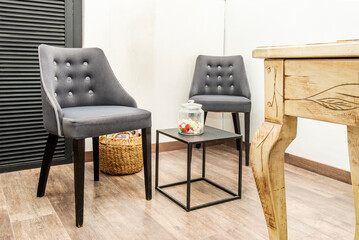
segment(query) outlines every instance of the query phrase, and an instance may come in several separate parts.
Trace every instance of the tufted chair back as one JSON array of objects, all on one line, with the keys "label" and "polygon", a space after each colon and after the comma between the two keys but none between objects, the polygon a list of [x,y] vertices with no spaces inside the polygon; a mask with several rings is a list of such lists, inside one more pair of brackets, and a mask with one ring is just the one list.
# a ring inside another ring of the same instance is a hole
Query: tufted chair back
[{"label": "tufted chair back", "polygon": [[192,97],[196,95],[223,95],[242,96],[250,99],[250,90],[246,74],[242,56],[226,56],[222,57],[216,56],[209,56],[199,55],[197,59],[193,79],[189,97]]},{"label": "tufted chair back", "polygon": [[39,46],[39,56],[41,79],[43,113],[43,117],[45,128],[50,132],[61,136],[61,131],[60,124],[62,117],[61,109],[71,107],[105,105],[117,105],[133,107],[137,107],[135,100],[125,91],[116,78],[102,50],[97,48],[62,48],[54,47],[43,44]]}]

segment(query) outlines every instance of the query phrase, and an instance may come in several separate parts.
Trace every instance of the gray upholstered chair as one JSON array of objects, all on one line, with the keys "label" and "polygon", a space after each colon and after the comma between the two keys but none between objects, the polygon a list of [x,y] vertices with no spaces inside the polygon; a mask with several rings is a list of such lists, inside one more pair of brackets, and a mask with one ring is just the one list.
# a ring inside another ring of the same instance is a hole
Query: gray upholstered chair
[{"label": "gray upholstered chair", "polygon": [[[191,88],[189,96],[191,100],[201,104],[206,116],[209,111],[216,112],[231,112],[236,133],[240,133],[239,117],[238,112],[244,112],[245,116],[245,139],[246,165],[249,166],[249,131],[250,127],[251,95],[244,64],[242,56],[227,56],[223,57],[215,56],[209,56],[199,55],[197,59]],[[239,141],[237,141],[237,149],[239,149]]]},{"label": "gray upholstered chair", "polygon": [[81,227],[83,223],[84,183],[84,156],[85,138],[93,138],[94,178],[95,182],[99,180],[99,140],[98,136],[126,130],[142,129],[143,156],[144,166],[145,192],[147,201],[152,198],[151,185],[151,112],[137,108],[135,100],[125,91],[116,78],[102,50],[95,48],[61,48],[44,45],[39,45],[39,57],[41,77],[43,116],[44,127],[49,134],[41,168],[37,196],[42,197],[45,192],[46,184],[53,154],[59,137],[63,137],[73,139],[73,151],[75,194],[76,226]]}]

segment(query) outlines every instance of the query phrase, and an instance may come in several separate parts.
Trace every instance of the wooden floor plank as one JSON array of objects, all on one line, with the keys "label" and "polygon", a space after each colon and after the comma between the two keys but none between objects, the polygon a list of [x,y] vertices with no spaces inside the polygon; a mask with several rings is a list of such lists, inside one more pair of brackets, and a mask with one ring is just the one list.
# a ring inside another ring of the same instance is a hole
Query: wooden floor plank
[{"label": "wooden floor plank", "polygon": [[5,173],[0,175],[0,182],[3,187],[4,197],[5,195],[8,210],[11,222],[20,221],[26,220],[55,213],[55,212],[49,201],[46,196],[41,198],[36,198],[37,183],[38,177],[37,170],[26,170],[17,172]]},{"label": "wooden floor plank", "polygon": [[0,187],[0,239],[9,240],[14,238],[13,232],[9,216],[8,214],[6,201],[5,197],[3,193],[2,187]]},{"label": "wooden floor plank", "polygon": [[[243,166],[243,178],[242,199],[190,212],[184,210],[157,191],[153,191],[153,198],[150,202],[145,200],[143,171],[136,174],[124,176],[111,176],[100,173],[100,182],[93,182],[93,166],[90,162],[86,164],[85,179],[85,195],[84,226],[80,228],[75,227],[73,168],[72,164],[51,167],[45,198],[36,198],[36,191],[39,169],[0,174],[0,222],[0,239],[12,239],[12,231],[17,239],[157,239],[179,239],[210,240],[223,239],[266,240],[268,236],[264,217],[250,167]],[[315,239],[352,239],[354,235],[354,207],[352,197],[352,189],[350,185],[285,164],[288,223],[288,234],[290,240]],[[237,189],[238,153],[234,148],[226,145],[208,146],[207,153],[206,177],[234,191]],[[186,179],[186,149],[181,149],[169,152],[160,152],[160,185]],[[220,191],[205,183],[196,182],[192,186],[192,204],[198,204],[225,197],[226,193]],[[192,178],[201,177],[201,167],[202,149],[193,149]],[[186,185],[167,189],[171,193],[185,203]],[[51,232],[45,230],[51,228]]]},{"label": "wooden floor plank", "polygon": [[49,214],[51,215],[39,216],[39,217],[21,221],[17,221],[12,224],[14,232],[16,239],[26,239],[37,240],[56,239],[67,240],[71,239],[64,228],[61,222],[56,214]]}]

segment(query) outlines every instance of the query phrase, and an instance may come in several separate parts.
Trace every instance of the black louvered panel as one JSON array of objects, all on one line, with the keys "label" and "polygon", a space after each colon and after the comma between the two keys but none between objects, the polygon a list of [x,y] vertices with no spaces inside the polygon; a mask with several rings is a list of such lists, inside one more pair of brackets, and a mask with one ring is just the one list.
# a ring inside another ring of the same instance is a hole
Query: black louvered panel
[{"label": "black louvered panel", "polygon": [[[38,59],[38,45],[43,43],[56,46],[72,46],[66,40],[66,30],[67,24],[72,21],[65,20],[67,10],[65,4],[69,0],[0,0],[0,167],[9,164],[10,165],[41,161],[47,138],[47,134],[43,127],[42,120],[41,100],[40,77]],[[60,139],[54,156],[54,160],[65,161],[65,143],[64,139]]]}]

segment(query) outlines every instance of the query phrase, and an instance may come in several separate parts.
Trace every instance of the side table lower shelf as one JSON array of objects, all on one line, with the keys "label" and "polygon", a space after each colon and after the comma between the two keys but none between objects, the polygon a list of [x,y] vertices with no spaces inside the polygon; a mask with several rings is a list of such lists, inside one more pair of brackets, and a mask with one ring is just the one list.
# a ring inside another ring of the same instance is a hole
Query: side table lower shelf
[{"label": "side table lower shelf", "polygon": [[[230,201],[238,199],[242,199],[241,198],[240,192],[237,194],[221,186],[206,178],[201,177],[203,178],[198,178],[190,180],[190,183],[201,181],[204,181],[228,193],[234,197],[232,197],[223,199],[191,207],[187,207],[182,203],[163,190],[165,188],[185,184],[187,184],[187,181],[183,181],[164,185],[160,186],[157,186],[156,189],[178,205],[184,209],[189,212],[190,211],[210,206]],[[190,200],[190,195],[187,195],[187,202],[189,198]]]},{"label": "side table lower shelf", "polygon": [[[159,134],[161,133],[169,137],[171,137],[181,141],[181,137],[182,136],[173,136],[174,134],[170,134],[157,130],[156,133],[156,164],[155,185],[155,189],[167,197],[175,203],[184,209],[188,212],[194,210],[234,200],[241,199],[242,177],[242,146],[240,143],[239,156],[238,179],[238,193],[234,193],[234,192],[206,178],[206,142],[215,141],[215,138],[208,140],[201,141],[197,141],[192,143],[187,140],[189,138],[186,138],[186,141],[182,141],[187,144],[187,180],[163,185],[159,186]],[[215,187],[231,195],[231,197],[202,204],[191,207],[191,183],[200,181],[203,181],[210,184]],[[202,177],[194,179],[191,179],[191,172],[192,152],[193,146],[199,143],[202,145],[203,149],[202,160]],[[182,203],[172,196],[163,189],[167,188],[180,185],[182,185],[186,183],[187,187],[186,204]],[[242,140],[242,136],[237,134],[230,133],[225,131],[222,133],[230,135],[225,139],[238,139]],[[215,129],[217,132],[223,130]],[[214,128],[210,128],[211,131]]]}]

